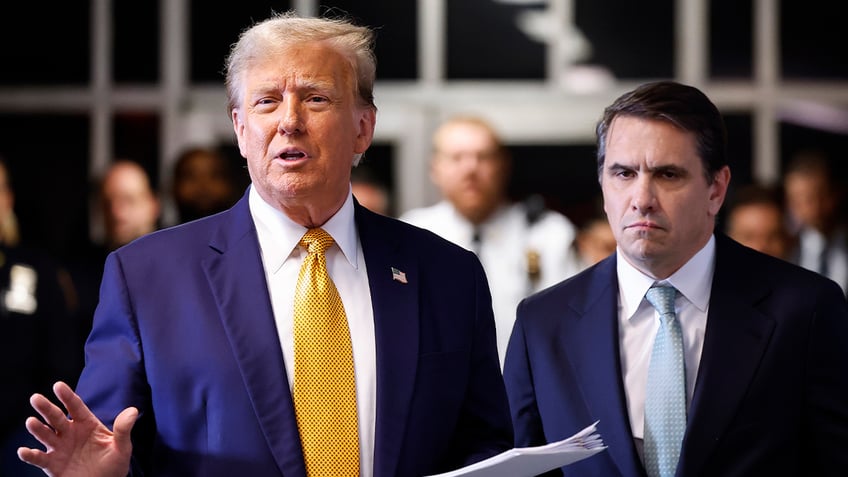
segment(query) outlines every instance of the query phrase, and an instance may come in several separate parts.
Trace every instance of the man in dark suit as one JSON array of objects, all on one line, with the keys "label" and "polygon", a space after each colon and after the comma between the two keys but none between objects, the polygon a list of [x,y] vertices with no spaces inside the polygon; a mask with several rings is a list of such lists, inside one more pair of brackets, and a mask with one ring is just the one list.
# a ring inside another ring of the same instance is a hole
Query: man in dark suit
[{"label": "man in dark suit", "polygon": [[[374,63],[371,31],[342,20],[303,18],[283,13],[247,29],[230,54],[227,79],[229,106],[241,154],[246,157],[252,184],[242,199],[229,211],[149,235],[110,254],[106,262],[101,296],[86,349],[87,361],[76,394],[60,382],[53,388],[73,420],[39,394],[32,403],[48,425],[30,417],[26,426],[49,451],[21,448],[19,457],[58,476],[96,475],[213,476],[307,476],[320,457],[306,459],[302,423],[312,424],[297,404],[300,374],[295,285],[304,256],[315,251],[299,243],[306,232],[319,228],[333,237],[324,259],[343,306],[355,373],[356,448],[343,458],[358,458],[357,471],[341,475],[418,476],[450,470],[491,456],[511,447],[512,434],[506,397],[497,356],[490,294],[482,267],[474,255],[430,233],[371,212],[357,204],[350,193],[350,171],[371,142],[377,113],[373,101]],[[322,445],[332,451],[347,435],[331,425]],[[328,423],[339,414],[320,396],[312,402]],[[339,367],[323,373],[339,380]]]},{"label": "man in dark suit", "polygon": [[784,193],[792,232],[795,236],[794,246],[789,252],[787,259],[793,263],[826,276],[837,282],[848,297],[848,210],[845,201],[845,184],[840,180],[835,166],[836,162],[822,151],[810,150],[801,150],[794,155],[787,166],[783,178]]},{"label": "man in dark suit", "polygon": [[56,379],[76,381],[82,367],[82,353],[75,338],[76,324],[71,318],[63,276],[64,271],[46,251],[26,243],[22,236],[15,210],[15,193],[9,164],[0,156],[0,381],[2,388],[0,395],[0,476],[23,477],[42,474],[39,470],[20,461],[16,455],[17,448],[25,442],[38,443],[26,433],[23,422],[31,412],[27,399],[34,391],[47,392]]},{"label": "man in dark suit", "polygon": [[[801,268],[749,249],[714,231],[715,219],[722,205],[731,176],[725,154],[725,131],[719,111],[699,89],[665,81],[643,85],[617,99],[606,111],[598,126],[598,169],[607,215],[617,240],[617,253],[578,275],[526,299],[519,306],[504,369],[517,446],[537,445],[566,437],[596,421],[608,450],[564,469],[567,476],[662,476],[844,475],[848,460],[848,305],[836,283]],[[655,286],[671,286],[673,311],[656,311],[646,297]],[[680,349],[675,373],[665,372],[666,381],[655,381],[660,360],[671,349]],[[678,398],[681,405],[658,416],[653,411]],[[653,348],[660,329],[666,348]]]}]

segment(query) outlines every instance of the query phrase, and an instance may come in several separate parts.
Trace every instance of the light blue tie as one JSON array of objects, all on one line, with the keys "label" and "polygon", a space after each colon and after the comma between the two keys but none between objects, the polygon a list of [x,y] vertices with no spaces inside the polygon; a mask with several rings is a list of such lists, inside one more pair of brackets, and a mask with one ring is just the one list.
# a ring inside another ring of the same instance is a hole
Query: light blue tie
[{"label": "light blue tie", "polygon": [[644,440],[645,463],[647,472],[650,477],[670,477],[675,474],[686,425],[686,391],[682,331],[675,313],[674,302],[677,290],[669,286],[654,286],[647,291],[646,298],[657,310],[660,316],[660,325],[654,342],[648,374],[645,407]]}]

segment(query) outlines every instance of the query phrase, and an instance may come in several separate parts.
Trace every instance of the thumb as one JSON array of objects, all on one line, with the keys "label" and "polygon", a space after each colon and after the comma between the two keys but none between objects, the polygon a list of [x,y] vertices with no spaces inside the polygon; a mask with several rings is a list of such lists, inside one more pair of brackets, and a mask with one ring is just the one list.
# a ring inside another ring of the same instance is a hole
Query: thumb
[{"label": "thumb", "polygon": [[117,445],[123,449],[131,449],[131,440],[130,442],[131,431],[139,415],[137,408],[133,407],[128,407],[121,412],[115,419],[113,429],[113,434]]}]

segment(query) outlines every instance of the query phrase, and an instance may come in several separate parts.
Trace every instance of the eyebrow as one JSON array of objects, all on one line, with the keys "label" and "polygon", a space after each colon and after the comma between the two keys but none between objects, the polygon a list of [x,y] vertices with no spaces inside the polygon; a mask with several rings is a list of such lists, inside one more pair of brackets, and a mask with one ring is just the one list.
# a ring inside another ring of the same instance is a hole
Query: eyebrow
[{"label": "eyebrow", "polygon": [[[297,78],[292,82],[288,82],[288,91],[314,91],[327,92],[334,91],[336,87],[336,83],[330,80],[313,78]],[[279,81],[269,81],[255,86],[253,92],[265,93],[271,91],[278,91],[282,89],[282,83]]]},{"label": "eyebrow", "polygon": [[[661,165],[647,168],[647,173],[659,173],[672,172],[678,175],[688,175],[688,170],[676,165],[671,164],[669,165]],[[628,171],[635,171],[640,169],[640,167],[629,166],[616,162],[611,164],[610,164],[607,170],[611,172]]]}]

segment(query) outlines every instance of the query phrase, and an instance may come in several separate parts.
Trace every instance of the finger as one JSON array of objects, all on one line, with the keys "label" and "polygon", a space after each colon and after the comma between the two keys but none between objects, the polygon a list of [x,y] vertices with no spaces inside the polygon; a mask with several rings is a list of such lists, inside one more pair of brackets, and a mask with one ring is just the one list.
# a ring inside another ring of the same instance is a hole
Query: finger
[{"label": "finger", "polygon": [[71,416],[76,421],[84,421],[96,418],[79,396],[64,382],[59,381],[54,384],[53,390],[57,397]]},{"label": "finger", "polygon": [[54,448],[58,442],[58,436],[54,430],[37,419],[38,418],[31,417],[26,420],[25,425],[28,432],[46,447],[49,449]]},{"label": "finger", "polygon": [[33,394],[30,399],[30,404],[42,417],[46,423],[58,432],[65,432],[68,428],[69,422],[64,412],[58,407],[41,394]]},{"label": "finger", "polygon": [[123,410],[115,419],[113,429],[113,435],[119,449],[130,452],[132,447],[131,442],[131,431],[139,415],[137,408],[133,407],[130,407]]},{"label": "finger", "polygon": [[34,466],[45,468],[48,464],[48,457],[46,453],[40,450],[23,447],[19,447],[17,451],[18,458],[22,461]]}]

